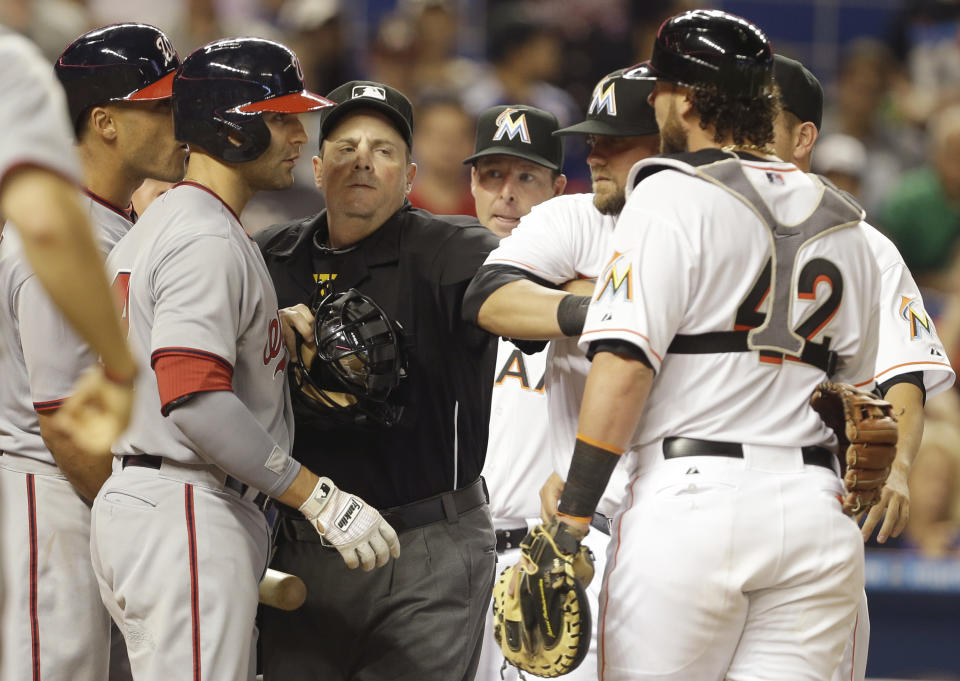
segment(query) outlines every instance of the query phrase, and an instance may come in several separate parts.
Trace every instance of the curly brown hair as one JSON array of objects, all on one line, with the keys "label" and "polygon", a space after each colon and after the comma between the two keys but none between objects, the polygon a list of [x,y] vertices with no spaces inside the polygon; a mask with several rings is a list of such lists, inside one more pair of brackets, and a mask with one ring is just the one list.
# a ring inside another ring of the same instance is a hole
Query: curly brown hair
[{"label": "curly brown hair", "polygon": [[690,98],[694,109],[700,118],[700,127],[705,130],[712,126],[715,130],[714,141],[719,143],[731,136],[734,144],[751,144],[762,146],[771,144],[774,138],[774,122],[780,110],[780,103],[776,91],[767,96],[746,98],[732,95],[724,92],[714,85],[701,85],[691,91]]}]

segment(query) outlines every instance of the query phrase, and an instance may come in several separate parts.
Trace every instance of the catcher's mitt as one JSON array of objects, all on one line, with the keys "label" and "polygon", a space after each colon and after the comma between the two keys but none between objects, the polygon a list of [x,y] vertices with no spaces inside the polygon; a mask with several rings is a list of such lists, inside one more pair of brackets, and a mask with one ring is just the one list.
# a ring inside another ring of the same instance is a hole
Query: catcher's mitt
[{"label": "catcher's mitt", "polygon": [[[504,570],[493,590],[494,635],[506,660],[521,670],[542,677],[556,677],[570,672],[582,662],[590,646],[591,618],[585,590],[594,575],[593,556],[570,532],[566,524],[554,519],[549,524],[535,526],[521,543],[522,557],[518,563]],[[514,595],[509,594],[510,585],[515,582]]]},{"label": "catcher's mitt", "polygon": [[847,384],[824,382],[817,387],[810,398],[810,404],[838,437],[841,469],[845,469],[844,482],[847,492],[843,505],[844,511],[852,515],[862,513],[878,502],[896,453],[898,430],[892,405],[874,395]]}]

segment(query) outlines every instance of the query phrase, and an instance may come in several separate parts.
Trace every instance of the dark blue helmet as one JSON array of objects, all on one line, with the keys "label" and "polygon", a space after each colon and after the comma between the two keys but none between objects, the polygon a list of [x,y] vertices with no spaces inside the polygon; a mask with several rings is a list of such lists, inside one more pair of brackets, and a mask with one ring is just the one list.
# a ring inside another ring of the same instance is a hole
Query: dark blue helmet
[{"label": "dark blue helmet", "polygon": [[700,9],[685,12],[667,20],[659,29],[650,62],[650,66],[657,79],[695,88],[704,85],[715,85],[722,91],[734,96],[747,97],[772,96],[773,49],[765,34],[756,26],[742,18],[721,11]]},{"label": "dark blue helmet", "polygon": [[71,120],[78,130],[82,115],[92,107],[111,102],[157,100],[171,97],[173,77],[180,64],[179,56],[166,35],[154,26],[138,23],[120,23],[99,28],[82,35],[67,47],[56,62],[55,71],[66,92]]},{"label": "dark blue helmet", "polygon": [[216,41],[196,50],[185,59],[174,80],[173,89],[175,134],[176,140],[197,146],[218,159],[232,163],[252,161],[260,156],[270,145],[270,132],[262,118],[262,112],[303,113],[333,106],[332,102],[305,89],[302,68],[294,52],[280,43],[258,38],[236,38]]}]

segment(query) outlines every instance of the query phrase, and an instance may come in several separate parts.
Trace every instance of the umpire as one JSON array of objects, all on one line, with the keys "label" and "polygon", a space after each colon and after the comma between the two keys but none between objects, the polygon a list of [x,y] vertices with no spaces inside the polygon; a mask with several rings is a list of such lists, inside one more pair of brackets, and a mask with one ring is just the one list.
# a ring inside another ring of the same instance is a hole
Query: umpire
[{"label": "umpire", "polygon": [[401,332],[405,369],[381,410],[360,410],[364,398],[342,394],[332,400],[297,400],[294,455],[302,464],[325,473],[379,509],[401,536],[401,558],[369,573],[347,570],[338,552],[323,545],[318,534],[298,516],[281,517],[274,568],[302,576],[309,592],[304,607],[290,614],[265,607],[262,620],[262,663],[265,681],[409,679],[419,681],[473,680],[477,666],[485,613],[494,578],[496,544],[481,473],[485,453],[496,348],[494,337],[460,318],[464,289],[498,240],[472,218],[435,216],[406,201],[417,167],[411,162],[412,106],[403,93],[379,83],[353,80],[327,95],[338,105],[322,112],[319,155],[313,159],[317,187],[323,192],[327,208],[319,214],[265,230],[256,236],[277,290],[281,308],[309,302],[319,284],[336,293],[355,289],[376,303]]}]

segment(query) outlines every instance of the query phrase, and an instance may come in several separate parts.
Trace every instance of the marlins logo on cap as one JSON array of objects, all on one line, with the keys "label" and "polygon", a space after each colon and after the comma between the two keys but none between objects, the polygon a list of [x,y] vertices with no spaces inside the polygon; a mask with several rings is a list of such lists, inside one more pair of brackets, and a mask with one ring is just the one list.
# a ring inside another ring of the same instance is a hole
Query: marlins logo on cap
[{"label": "marlins logo on cap", "polygon": [[351,99],[361,97],[374,98],[379,100],[386,101],[386,92],[384,88],[370,85],[359,85],[352,88]]},{"label": "marlins logo on cap", "polygon": [[594,89],[590,105],[588,109],[588,116],[600,114],[599,113],[604,110],[608,116],[617,116],[617,109],[615,92],[616,84],[616,79],[607,78],[600,81]]},{"label": "marlins logo on cap", "polygon": [[[505,137],[510,140],[514,140],[519,135],[520,139],[523,143],[530,144],[531,139],[525,113],[513,108],[507,108],[498,115],[495,121],[498,127],[492,138],[495,142],[501,140]],[[518,117],[513,116],[519,113]]]}]

